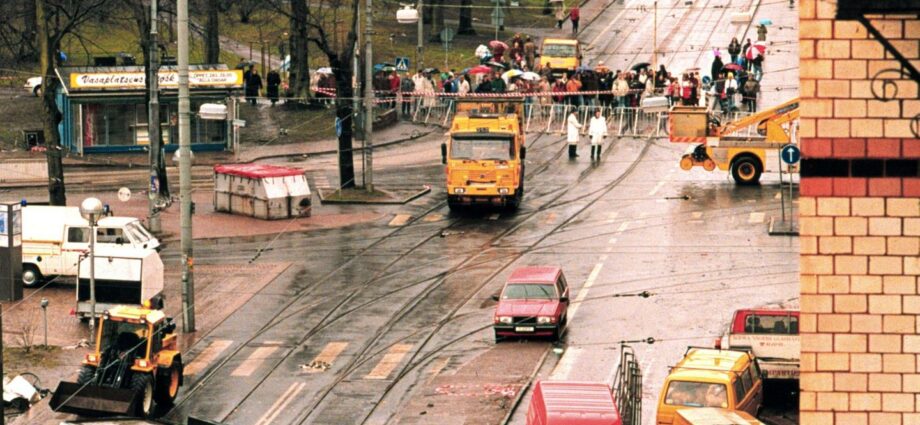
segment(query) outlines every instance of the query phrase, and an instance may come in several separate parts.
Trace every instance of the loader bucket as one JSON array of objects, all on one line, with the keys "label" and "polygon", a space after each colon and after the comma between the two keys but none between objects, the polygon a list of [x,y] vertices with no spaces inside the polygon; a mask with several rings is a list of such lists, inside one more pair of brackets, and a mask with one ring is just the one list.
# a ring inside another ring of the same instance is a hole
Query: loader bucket
[{"label": "loader bucket", "polygon": [[49,404],[53,411],[57,412],[70,413],[82,416],[136,416],[138,411],[139,393],[133,390],[104,387],[93,385],[85,385],[69,382],[61,382],[54,393]]}]

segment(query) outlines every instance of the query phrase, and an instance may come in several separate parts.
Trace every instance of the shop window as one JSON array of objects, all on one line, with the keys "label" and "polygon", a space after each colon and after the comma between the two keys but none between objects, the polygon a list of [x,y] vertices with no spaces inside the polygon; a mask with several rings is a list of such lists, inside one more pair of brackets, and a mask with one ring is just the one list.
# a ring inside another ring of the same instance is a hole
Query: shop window
[{"label": "shop window", "polygon": [[83,123],[84,143],[85,147],[98,146],[129,146],[135,144],[135,129],[137,121],[136,104],[90,104],[84,105]]}]

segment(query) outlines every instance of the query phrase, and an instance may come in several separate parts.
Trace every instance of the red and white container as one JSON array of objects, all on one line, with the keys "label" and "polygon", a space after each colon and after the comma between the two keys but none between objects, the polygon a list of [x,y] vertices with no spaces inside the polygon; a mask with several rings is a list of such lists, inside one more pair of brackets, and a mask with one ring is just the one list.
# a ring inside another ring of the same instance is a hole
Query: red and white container
[{"label": "red and white container", "polygon": [[303,170],[294,168],[262,164],[230,164],[214,166],[215,178],[214,206],[216,211],[265,219],[280,219],[298,217],[310,217],[312,208],[311,193],[308,182]]}]

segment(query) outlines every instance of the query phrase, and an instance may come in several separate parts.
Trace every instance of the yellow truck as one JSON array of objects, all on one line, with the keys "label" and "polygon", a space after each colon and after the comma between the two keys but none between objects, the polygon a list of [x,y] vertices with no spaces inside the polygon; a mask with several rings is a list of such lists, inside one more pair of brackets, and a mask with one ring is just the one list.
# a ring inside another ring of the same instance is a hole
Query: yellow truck
[{"label": "yellow truck", "polygon": [[459,99],[456,103],[457,111],[448,134],[448,141],[441,145],[442,162],[445,166],[448,204],[452,210],[475,205],[484,205],[516,209],[522,201],[524,194],[524,160],[526,152],[523,128],[523,103],[521,99],[503,98],[486,99]]},{"label": "yellow truck", "polygon": [[681,106],[673,106],[669,114],[669,135],[672,143],[692,143],[680,160],[681,169],[690,170],[697,165],[708,171],[718,168],[724,171],[730,171],[735,182],[740,185],[757,185],[763,172],[775,170],[779,163],[778,152],[784,145],[795,142],[793,129],[799,117],[799,99],[795,98],[776,106],[740,119],[723,124],[713,117],[707,107]]},{"label": "yellow truck", "polygon": [[548,38],[543,41],[541,49],[539,63],[541,68],[549,66],[552,70],[553,75],[558,77],[568,72],[575,72],[577,68],[581,65],[582,54],[579,41],[575,39],[558,39]]}]

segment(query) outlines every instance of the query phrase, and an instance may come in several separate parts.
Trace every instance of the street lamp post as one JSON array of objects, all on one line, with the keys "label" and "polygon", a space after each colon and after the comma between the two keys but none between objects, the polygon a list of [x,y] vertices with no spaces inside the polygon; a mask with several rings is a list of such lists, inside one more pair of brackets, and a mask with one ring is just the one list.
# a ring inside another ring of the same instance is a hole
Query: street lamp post
[{"label": "street lamp post", "polygon": [[[95,253],[96,225],[103,212],[104,208],[102,202],[96,198],[91,197],[86,199],[81,203],[80,210],[82,217],[88,221],[90,226],[89,244],[90,278],[89,284],[90,294],[90,319],[89,324],[91,341],[95,333],[96,306],[95,289]],[[79,286],[79,276],[78,278],[78,288]]]},{"label": "street lamp post", "polygon": [[364,157],[364,184],[366,191],[373,193],[373,174],[372,170],[373,164],[373,133],[374,101],[373,78],[372,37],[373,33],[372,6],[372,0],[366,0],[365,52],[365,79],[364,83],[365,87],[364,110],[364,147],[363,151]]},{"label": "street lamp post", "polygon": [[418,0],[418,9],[417,44],[416,61],[417,65],[417,69],[424,69],[423,64],[423,35],[424,23],[423,4],[423,0]]},{"label": "street lamp post", "polygon": [[178,33],[178,101],[179,123],[179,148],[177,152],[179,156],[180,178],[180,222],[181,234],[180,243],[183,267],[182,276],[182,304],[183,332],[188,333],[195,331],[194,297],[194,267],[192,228],[191,171],[191,149],[189,83],[189,29],[188,0],[178,0],[177,7]]}]

